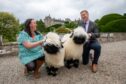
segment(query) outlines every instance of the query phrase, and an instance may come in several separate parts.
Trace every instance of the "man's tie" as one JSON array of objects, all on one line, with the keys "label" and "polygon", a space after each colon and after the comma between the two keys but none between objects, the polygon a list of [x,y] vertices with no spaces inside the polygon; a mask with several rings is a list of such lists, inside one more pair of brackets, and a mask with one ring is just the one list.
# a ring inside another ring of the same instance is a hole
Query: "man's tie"
[{"label": "man's tie", "polygon": [[86,30],[86,23],[85,21],[84,26],[85,32]]}]

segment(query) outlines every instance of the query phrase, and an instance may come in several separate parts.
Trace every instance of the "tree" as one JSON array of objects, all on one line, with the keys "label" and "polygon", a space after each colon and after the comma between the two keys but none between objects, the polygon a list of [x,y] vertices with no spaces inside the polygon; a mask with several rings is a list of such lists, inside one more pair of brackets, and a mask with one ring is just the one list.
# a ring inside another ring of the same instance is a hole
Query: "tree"
[{"label": "tree", "polygon": [[[37,20],[36,22],[37,26],[37,30],[41,32],[42,34],[42,32],[46,32],[46,30],[44,22],[40,19],[41,20]],[[25,27],[24,23],[21,23],[20,26],[20,31],[22,31]]]},{"label": "tree", "polygon": [[7,12],[0,12],[0,34],[2,35],[5,42],[8,41],[15,41],[16,39],[16,35],[19,31],[19,21],[11,14]]},{"label": "tree", "polygon": [[44,22],[40,19],[41,20],[36,21],[37,25],[37,29],[41,32],[45,32],[46,30]]},{"label": "tree", "polygon": [[21,23],[19,27],[20,31],[22,31],[25,27],[24,23]]}]

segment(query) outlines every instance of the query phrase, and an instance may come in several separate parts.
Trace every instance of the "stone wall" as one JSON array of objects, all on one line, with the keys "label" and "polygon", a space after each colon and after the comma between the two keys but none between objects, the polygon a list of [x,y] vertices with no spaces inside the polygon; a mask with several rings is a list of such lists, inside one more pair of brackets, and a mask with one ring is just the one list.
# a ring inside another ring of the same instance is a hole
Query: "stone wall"
[{"label": "stone wall", "polygon": [[9,56],[17,56],[18,54],[18,46],[17,42],[12,42],[8,43],[4,43],[1,47],[0,45],[0,56],[6,56],[4,55]]},{"label": "stone wall", "polygon": [[126,33],[101,33],[100,36],[99,41],[102,43],[113,42],[117,41],[126,40]]},{"label": "stone wall", "polygon": [[[119,41],[126,40],[126,33],[101,33],[100,36],[100,38],[98,39],[100,42],[101,43],[105,43]],[[0,56],[8,55],[11,56],[17,56],[18,54],[18,46],[17,42],[11,42],[9,43],[2,43],[2,45],[0,45]],[[62,35],[61,34],[61,36],[62,36]]]}]

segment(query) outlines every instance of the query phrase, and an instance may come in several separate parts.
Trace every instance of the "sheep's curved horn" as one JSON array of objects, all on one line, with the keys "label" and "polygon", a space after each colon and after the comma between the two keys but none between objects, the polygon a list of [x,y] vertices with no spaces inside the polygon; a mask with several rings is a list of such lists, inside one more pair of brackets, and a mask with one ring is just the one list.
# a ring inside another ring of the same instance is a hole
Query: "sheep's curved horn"
[{"label": "sheep's curved horn", "polygon": [[74,34],[73,30],[70,36],[71,39]]}]

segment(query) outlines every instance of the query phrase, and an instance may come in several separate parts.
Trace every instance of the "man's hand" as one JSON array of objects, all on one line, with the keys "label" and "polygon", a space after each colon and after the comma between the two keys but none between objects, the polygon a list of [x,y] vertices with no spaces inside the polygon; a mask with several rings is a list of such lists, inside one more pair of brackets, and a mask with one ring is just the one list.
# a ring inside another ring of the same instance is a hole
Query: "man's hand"
[{"label": "man's hand", "polygon": [[92,36],[91,33],[88,33],[89,38]]}]

